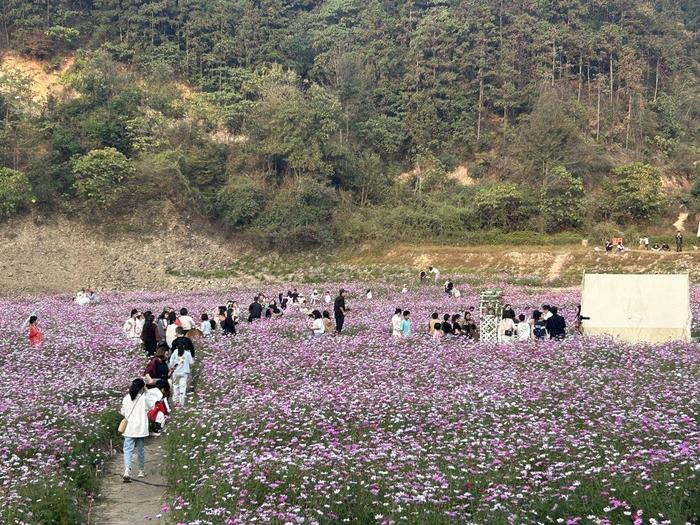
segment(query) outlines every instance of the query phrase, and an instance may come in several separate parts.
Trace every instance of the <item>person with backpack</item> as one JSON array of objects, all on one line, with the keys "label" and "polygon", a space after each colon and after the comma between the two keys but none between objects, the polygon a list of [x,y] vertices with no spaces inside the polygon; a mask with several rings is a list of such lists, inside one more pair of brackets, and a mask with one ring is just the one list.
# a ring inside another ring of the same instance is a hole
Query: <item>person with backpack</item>
[{"label": "person with backpack", "polygon": [[122,429],[123,421],[120,427],[124,440],[123,450],[124,454],[124,467],[123,482],[127,483],[131,481],[131,467],[133,451],[136,450],[139,471],[137,477],[142,478],[146,476],[145,467],[145,457],[144,442],[149,433],[148,410],[153,407],[146,393],[145,382],[141,377],[133,380],[128,392],[123,399],[120,412],[126,421],[126,427]]},{"label": "person with backpack", "polygon": [[532,325],[532,335],[536,341],[540,341],[545,340],[547,335],[546,326],[546,321],[542,317],[542,313],[538,310],[534,310],[533,313],[531,325]]}]

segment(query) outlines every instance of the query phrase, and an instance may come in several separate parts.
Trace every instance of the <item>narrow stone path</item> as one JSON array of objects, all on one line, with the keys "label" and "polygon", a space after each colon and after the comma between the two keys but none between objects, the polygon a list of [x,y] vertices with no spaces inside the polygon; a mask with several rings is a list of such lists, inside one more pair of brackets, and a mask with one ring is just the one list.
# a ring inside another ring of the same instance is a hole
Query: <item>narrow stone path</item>
[{"label": "narrow stone path", "polygon": [[[110,525],[165,524],[166,520],[161,514],[161,508],[164,501],[165,488],[165,480],[162,472],[165,459],[165,454],[162,437],[147,438],[145,444],[146,478],[132,478],[131,483],[123,483],[122,479],[123,471],[123,456],[121,452],[116,455],[106,464],[102,484],[101,495],[93,513],[94,517],[89,522],[94,525]],[[134,467],[132,471],[134,477],[137,471]]]}]

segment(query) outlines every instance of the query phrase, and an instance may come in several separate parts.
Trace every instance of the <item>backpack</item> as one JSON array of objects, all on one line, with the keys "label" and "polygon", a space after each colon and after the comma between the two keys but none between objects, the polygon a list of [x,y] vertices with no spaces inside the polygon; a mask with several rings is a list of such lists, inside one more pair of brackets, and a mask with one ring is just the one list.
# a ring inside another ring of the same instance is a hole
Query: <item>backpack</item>
[{"label": "backpack", "polygon": [[546,330],[544,321],[537,321],[535,324],[533,331],[534,337],[537,339],[545,339],[546,337]]}]

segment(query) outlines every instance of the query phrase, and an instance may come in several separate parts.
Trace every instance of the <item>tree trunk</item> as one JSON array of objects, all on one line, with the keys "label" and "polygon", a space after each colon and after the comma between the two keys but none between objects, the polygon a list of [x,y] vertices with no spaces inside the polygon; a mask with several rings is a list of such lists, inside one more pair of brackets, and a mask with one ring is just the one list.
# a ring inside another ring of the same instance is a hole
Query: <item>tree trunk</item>
[{"label": "tree trunk", "polygon": [[656,102],[658,93],[659,79],[659,58],[657,57],[655,72],[655,88],[654,92],[653,101]]},{"label": "tree trunk", "polygon": [[481,124],[482,120],[483,100],[484,90],[484,83],[482,73],[482,68],[480,65],[478,74],[479,76],[479,91],[478,108],[477,125],[476,150],[479,152],[480,148]]},{"label": "tree trunk", "polygon": [[600,141],[599,140],[600,132],[600,124],[601,102],[601,84],[600,77],[598,77],[597,107],[597,111],[596,132],[596,142]]},{"label": "tree trunk", "polygon": [[582,56],[580,56],[579,59],[579,66],[578,85],[578,89],[577,100],[580,104],[581,99],[582,83]]},{"label": "tree trunk", "polygon": [[613,92],[614,94],[613,87],[614,83],[613,70],[613,55],[611,51],[610,56],[609,65],[610,87],[610,103],[612,108],[614,103],[613,100]]},{"label": "tree trunk", "polygon": [[590,100],[591,91],[591,87],[590,66],[590,60],[588,60],[587,63],[587,99]]},{"label": "tree trunk", "polygon": [[552,45],[552,63],[551,67],[552,69],[551,73],[552,77],[551,78],[551,85],[554,86],[555,76],[556,51],[556,43],[555,38],[553,38]]},{"label": "tree trunk", "polygon": [[628,99],[628,107],[626,127],[625,145],[625,149],[628,150],[630,131],[631,121],[632,107],[632,103],[633,91],[630,89]]}]

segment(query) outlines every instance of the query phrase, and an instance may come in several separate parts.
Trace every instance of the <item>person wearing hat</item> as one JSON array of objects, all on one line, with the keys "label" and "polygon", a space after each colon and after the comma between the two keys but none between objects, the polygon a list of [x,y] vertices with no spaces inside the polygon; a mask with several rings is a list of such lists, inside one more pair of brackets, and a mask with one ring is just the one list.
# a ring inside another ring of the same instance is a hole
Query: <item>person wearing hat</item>
[{"label": "person wearing hat", "polygon": [[340,289],[338,295],[335,300],[334,305],[334,314],[336,326],[336,333],[340,334],[342,330],[347,309],[345,302],[345,289]]}]

